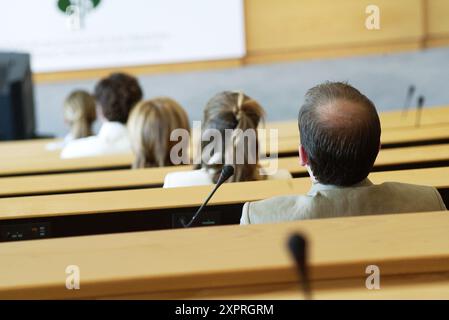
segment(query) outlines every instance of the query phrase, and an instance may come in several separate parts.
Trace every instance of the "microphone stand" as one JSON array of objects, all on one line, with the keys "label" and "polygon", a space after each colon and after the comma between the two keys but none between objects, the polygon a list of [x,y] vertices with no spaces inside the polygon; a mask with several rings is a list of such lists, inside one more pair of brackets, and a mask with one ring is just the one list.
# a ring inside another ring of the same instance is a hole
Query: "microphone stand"
[{"label": "microphone stand", "polygon": [[180,217],[180,222],[184,228],[188,228],[192,226],[192,225],[196,220],[203,209],[208,203],[209,201],[220,186],[234,174],[234,169],[232,165],[225,165],[223,168],[219,178],[214,188],[208,196],[207,198],[194,215],[188,223],[186,223],[184,217]]},{"label": "microphone stand", "polygon": [[408,92],[406,96],[402,113],[402,118],[404,118],[406,116],[408,109],[410,105],[415,91],[415,87],[414,85],[410,85],[408,89]]},{"label": "microphone stand", "polygon": [[418,101],[416,115],[415,123],[415,127],[420,127],[421,123],[421,119],[422,111],[424,104],[425,98],[422,94],[420,97],[419,95]]},{"label": "microphone stand", "polygon": [[180,220],[181,223],[184,228],[189,228],[195,221],[200,213],[207,204],[214,194],[220,185],[217,184],[214,188],[210,193],[205,201],[196,212],[189,222],[190,223],[185,223],[185,221],[184,217],[181,217]]}]

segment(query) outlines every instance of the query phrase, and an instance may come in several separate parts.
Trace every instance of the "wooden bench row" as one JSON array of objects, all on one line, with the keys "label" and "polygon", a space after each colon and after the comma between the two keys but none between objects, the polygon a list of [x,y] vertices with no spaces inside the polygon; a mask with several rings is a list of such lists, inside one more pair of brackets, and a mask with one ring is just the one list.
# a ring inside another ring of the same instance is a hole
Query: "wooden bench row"
[{"label": "wooden bench row", "polygon": [[[0,299],[110,298],[158,299],[201,298],[244,299],[303,299],[299,291],[295,269],[286,248],[287,237],[294,232],[305,233],[310,243],[310,263],[313,297],[319,299],[360,299],[449,298],[449,238],[447,232],[449,217],[446,212],[404,214],[304,221],[271,225],[244,226],[226,226],[188,230],[170,230],[128,233],[132,231],[179,228],[179,217],[190,217],[210,190],[210,186],[169,189],[141,189],[160,186],[165,173],[192,168],[181,167],[77,173],[28,177],[1,178],[0,196],[7,196],[82,191],[87,193],[0,199],[0,242],[12,233],[34,235],[38,238],[65,237],[58,239],[0,243],[3,264],[0,264]],[[430,185],[438,188],[448,205],[449,201],[449,167],[406,170],[410,167],[447,164],[449,146],[437,145],[383,150],[375,166],[380,170],[400,166],[405,170],[372,173],[369,178],[375,183],[394,181]],[[278,195],[306,193],[310,186],[309,178],[298,178],[290,181],[265,181],[229,184],[224,185],[206,210],[202,221],[205,225],[238,223],[242,203]],[[383,143],[391,146],[443,142],[449,135],[444,133],[444,118],[426,127],[430,117],[423,118],[423,128],[411,130],[398,126],[394,137],[405,137],[400,143],[383,136]],[[68,161],[63,165],[53,167],[52,172],[116,169],[129,166],[132,155],[113,156],[110,163],[103,158]],[[80,266],[82,290],[66,290],[64,273],[69,265]],[[367,265],[376,265],[380,268],[382,290],[368,290],[365,286]],[[279,167],[289,170],[296,176],[305,174],[296,157],[279,159]],[[281,153],[296,152],[298,141],[295,135],[288,136],[290,131],[281,129],[286,134],[280,142]],[[48,172],[43,163],[49,159],[29,159],[30,164],[39,163],[37,173]],[[116,188],[137,188],[137,190],[89,192]],[[126,232],[112,235],[95,234]]]},{"label": "wooden bench row", "polygon": [[[82,159],[60,160],[58,151],[49,151],[45,150],[45,146],[50,140],[37,140],[35,141],[6,142],[0,143],[0,154],[2,154],[0,161],[0,176],[13,175],[22,175],[46,172],[71,172],[81,170],[91,170],[82,165],[80,169],[78,163],[89,162],[95,170],[102,169],[121,168],[128,167],[134,157],[130,154],[115,156],[96,157],[98,159]],[[433,125],[423,126],[419,128],[411,127],[405,127],[400,129],[384,131],[382,135],[382,142],[383,148],[393,148],[408,146],[443,143],[449,142],[449,121],[444,117],[445,112],[440,111],[441,116],[437,117],[439,108],[432,108],[432,117],[428,117],[429,121],[434,118],[435,124]],[[282,124],[280,123],[270,125],[267,127],[279,126],[278,154],[283,157],[296,155],[298,151],[299,137],[297,127],[290,122]],[[263,142],[261,151],[266,152],[266,147]],[[400,117],[397,111],[395,118]],[[449,106],[442,109],[449,110]],[[439,123],[437,119],[442,119]]]},{"label": "wooden bench row", "polygon": [[[159,188],[97,192],[31,197],[11,198],[0,199],[0,241],[35,239],[51,237],[63,237],[96,234],[151,230],[177,228],[181,228],[180,218],[190,219],[211,190],[211,186],[163,189]],[[205,209],[198,224],[207,226],[214,225],[238,224],[243,204],[248,201],[254,201],[280,195],[305,194],[311,187],[310,178],[296,178],[298,179],[248,182],[224,184]],[[449,206],[449,166],[440,168],[432,168],[371,173],[370,178],[376,184],[388,181],[422,184],[436,187],[440,192],[447,206]]]},{"label": "wooden bench row", "polygon": [[[47,151],[45,147],[48,143],[57,141],[57,139],[41,139],[37,140],[13,141],[0,142],[0,155],[10,157],[17,157],[29,155],[43,154],[53,153]],[[395,131],[398,129],[415,130],[416,110],[412,109],[404,113],[402,110],[388,111],[379,113],[383,131]],[[449,125],[449,106],[441,106],[439,107],[429,107],[424,109],[421,114],[421,124],[420,128],[439,127]],[[277,129],[279,133],[279,138],[290,137],[297,137],[298,133],[298,127],[296,119],[289,121],[283,121],[269,122],[264,126],[268,129]],[[52,154],[58,154],[57,151]]]},{"label": "wooden bench row", "polygon": [[[318,299],[362,299],[449,298],[449,215],[445,212],[434,212],[315,220],[265,225],[235,226],[91,236],[0,244],[2,260],[0,267],[0,299],[71,299],[75,298],[104,299],[177,299],[182,298],[279,299],[299,299],[303,297],[299,289],[294,264],[286,247],[287,238],[293,233],[300,232],[307,237],[310,247],[309,271],[311,279],[312,297]],[[381,290],[368,290],[365,285],[367,276],[366,268],[371,265],[379,267]],[[80,272],[80,290],[66,290],[67,266],[77,266]]]},{"label": "wooden bench row", "polygon": [[[24,156],[12,158],[4,157],[0,160],[0,177],[18,175],[27,175],[45,173],[53,173],[72,172],[94,170],[105,170],[129,168],[133,158],[132,154],[71,159],[60,159],[58,155],[54,155],[42,157]],[[406,130],[402,130],[397,132],[394,139],[390,139],[391,144],[382,145],[384,149],[390,146],[395,146],[395,148],[417,145],[422,145],[441,144],[449,141],[449,126],[447,127],[434,127],[426,129]],[[298,152],[299,140],[296,138],[287,138],[278,140],[279,157],[297,156]],[[382,138],[388,140],[388,136],[385,132]]]},{"label": "wooden bench row", "polygon": [[[86,158],[70,160],[60,163],[65,165],[60,167],[54,166],[52,170],[61,171],[68,167],[72,171],[89,171],[74,173],[51,174],[11,177],[4,177],[0,179],[0,197],[55,194],[62,193],[85,192],[161,187],[166,175],[171,172],[187,170],[193,170],[191,165],[133,170],[127,169],[111,170],[117,167],[129,167],[130,158],[121,156],[112,156],[105,158]],[[449,165],[449,144],[423,146],[381,150],[375,165],[375,171],[383,171]],[[295,177],[309,176],[307,172],[299,163],[298,156],[293,156],[262,162],[264,166],[274,165],[273,161],[277,162],[278,168],[287,170]],[[107,158],[115,167],[109,167],[110,170],[89,172],[100,168],[105,164]],[[18,173],[18,171],[3,171],[7,174]],[[37,172],[42,168],[34,167]]]},{"label": "wooden bench row", "polygon": [[[419,116],[419,112],[413,108],[405,112],[402,110],[380,112],[379,115],[383,132],[400,130],[403,129],[427,128],[435,126],[440,126],[449,125],[449,106],[442,106],[438,107],[425,108],[421,111],[421,115]],[[297,137],[298,133],[298,123],[296,119],[295,120],[285,121],[269,122],[265,125],[267,129],[279,129],[279,137]],[[417,126],[417,118],[420,117],[419,126]]]}]

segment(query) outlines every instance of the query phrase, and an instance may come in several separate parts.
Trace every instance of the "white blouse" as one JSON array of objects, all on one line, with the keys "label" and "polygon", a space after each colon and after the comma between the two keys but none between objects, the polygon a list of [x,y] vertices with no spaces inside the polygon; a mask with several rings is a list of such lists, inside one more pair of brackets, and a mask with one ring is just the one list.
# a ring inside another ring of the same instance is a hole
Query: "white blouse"
[{"label": "white blouse", "polygon": [[71,141],[64,147],[61,154],[61,158],[73,158],[114,154],[123,153],[132,153],[129,139],[127,126],[119,122],[105,122],[96,136],[87,137]]},{"label": "white blouse", "polygon": [[48,143],[45,147],[47,149],[45,150],[51,151],[60,150],[64,148],[68,143],[74,140],[75,140],[72,135],[71,132],[64,137],[64,139],[58,139],[57,141]]},{"label": "white blouse", "polygon": [[[212,179],[214,174],[213,170],[208,170],[203,168],[196,170],[175,172],[167,174],[165,178],[163,187],[165,188],[182,187],[204,185],[210,185],[214,183]],[[276,171],[276,173],[271,175],[267,175],[267,180],[274,180],[291,179],[292,177],[288,170],[280,169]],[[261,170],[265,170],[262,167]]]}]

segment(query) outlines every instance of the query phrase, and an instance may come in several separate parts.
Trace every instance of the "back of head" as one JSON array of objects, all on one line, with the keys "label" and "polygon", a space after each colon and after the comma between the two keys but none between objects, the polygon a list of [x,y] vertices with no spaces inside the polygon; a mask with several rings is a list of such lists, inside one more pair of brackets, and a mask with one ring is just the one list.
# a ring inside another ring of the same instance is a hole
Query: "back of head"
[{"label": "back of head", "polygon": [[162,97],[140,102],[136,106],[131,112],[128,122],[128,127],[131,144],[135,154],[135,160],[133,164],[133,168],[153,167],[169,166],[173,164],[170,158],[170,152],[172,148],[177,142],[171,141],[170,136],[173,131],[177,129],[183,129],[190,132],[189,120],[187,114],[181,106],[175,101],[169,98]]},{"label": "back of head", "polygon": [[345,83],[337,82],[326,82],[310,89],[306,94],[304,103],[300,110],[298,119],[301,143],[308,157],[309,164],[316,179],[321,183],[342,186],[349,186],[364,180],[371,171],[379,150],[381,130],[379,118],[374,105],[369,99],[353,87]]},{"label": "back of head", "polygon": [[114,73],[100,81],[95,88],[95,97],[101,108],[102,114],[106,120],[126,123],[129,114],[131,110],[142,98],[142,91],[137,79],[135,77],[122,73]]},{"label": "back of head", "polygon": [[[214,183],[218,180],[222,167],[231,153],[232,157],[232,163],[235,169],[234,174],[228,181],[246,181],[259,179],[261,178],[258,172],[258,147],[257,128],[259,124],[264,118],[264,111],[258,102],[240,92],[225,91],[217,94],[208,102],[204,111],[204,115],[202,127],[203,137],[209,133],[213,129],[220,133],[221,141],[214,141],[209,142],[208,139],[202,139],[202,167],[209,169],[215,169],[216,173],[213,178]],[[232,141],[231,145],[226,145],[226,131],[232,132]],[[221,154],[208,154],[217,150],[221,150]]]},{"label": "back of head", "polygon": [[81,90],[76,90],[71,93],[66,99],[64,103],[64,119],[69,125],[71,129],[71,136],[75,139],[86,137],[92,135],[92,125],[96,118],[96,107],[95,100],[88,92]]},{"label": "back of head", "polygon": [[176,101],[170,98],[166,97],[160,97],[152,100],[157,104],[162,105],[168,110],[169,110],[171,118],[172,118],[170,122],[172,130],[179,129],[184,129],[190,132],[190,127],[189,118],[187,113],[183,107]]}]

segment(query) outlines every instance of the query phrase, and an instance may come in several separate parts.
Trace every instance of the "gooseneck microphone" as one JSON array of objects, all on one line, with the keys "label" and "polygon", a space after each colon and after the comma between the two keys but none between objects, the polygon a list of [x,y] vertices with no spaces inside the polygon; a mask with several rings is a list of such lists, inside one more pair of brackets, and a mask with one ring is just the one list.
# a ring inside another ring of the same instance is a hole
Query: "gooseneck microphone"
[{"label": "gooseneck microphone", "polygon": [[184,218],[181,218],[180,221],[184,228],[188,228],[198,219],[199,215],[203,209],[207,204],[214,194],[223,183],[231,177],[234,173],[234,169],[232,165],[225,165],[222,169],[221,173],[217,182],[214,188],[207,198],[197,211],[192,218],[189,223],[186,224]]},{"label": "gooseneck microphone", "polygon": [[411,105],[412,99],[415,92],[415,86],[413,85],[409,85],[407,93],[403,108],[402,116],[404,117],[406,114],[410,105]]},{"label": "gooseneck microphone", "polygon": [[307,248],[308,246],[305,237],[299,234],[293,234],[288,241],[288,247],[291,254],[295,261],[298,273],[302,284],[301,288],[303,292],[305,299],[311,299],[311,293],[309,276],[308,267],[308,253]]},{"label": "gooseneck microphone", "polygon": [[424,106],[425,98],[423,95],[420,95],[418,98],[417,109],[416,113],[415,126],[418,127],[420,126],[421,122],[421,117],[423,106]]}]

